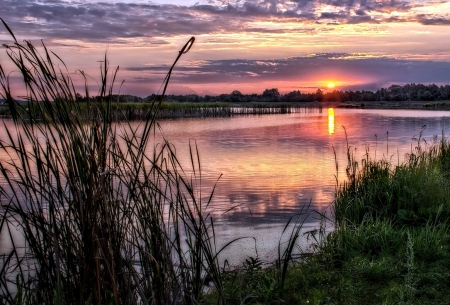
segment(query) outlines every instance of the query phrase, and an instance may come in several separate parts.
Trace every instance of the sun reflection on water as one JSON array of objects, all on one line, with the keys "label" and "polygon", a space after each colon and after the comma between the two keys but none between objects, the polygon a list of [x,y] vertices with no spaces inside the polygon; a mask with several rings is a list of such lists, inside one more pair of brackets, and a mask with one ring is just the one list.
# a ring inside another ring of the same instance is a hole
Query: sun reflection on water
[{"label": "sun reflection on water", "polygon": [[334,110],[333,108],[328,108],[328,131],[329,135],[330,135],[334,134],[335,130]]}]

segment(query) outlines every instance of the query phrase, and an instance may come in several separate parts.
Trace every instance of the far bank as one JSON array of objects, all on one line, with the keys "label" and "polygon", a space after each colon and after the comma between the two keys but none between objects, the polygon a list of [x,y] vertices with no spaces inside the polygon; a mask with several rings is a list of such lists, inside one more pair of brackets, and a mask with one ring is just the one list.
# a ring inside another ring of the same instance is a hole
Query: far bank
[{"label": "far bank", "polygon": [[[306,112],[313,108],[317,109],[342,108],[381,109],[409,110],[413,109],[418,110],[450,110],[450,100],[436,101],[374,101],[357,103],[353,102],[281,102],[249,102],[243,103],[221,102],[190,102],[168,101],[158,102],[154,101],[146,102],[124,102],[117,98],[117,102],[110,104],[113,118],[118,121],[125,120],[143,120],[149,115],[154,115],[158,119],[186,118],[197,117],[228,117],[238,115],[251,115],[284,114]],[[88,110],[94,104],[102,104],[103,100],[95,100],[88,102],[80,101],[78,109],[73,111],[73,115],[77,115],[81,117],[85,117]],[[34,104],[33,109],[29,106],[27,102],[22,102],[21,110],[25,113],[31,111],[39,113],[38,104]],[[8,105],[4,103],[0,105],[0,117],[7,118],[11,115]]]}]

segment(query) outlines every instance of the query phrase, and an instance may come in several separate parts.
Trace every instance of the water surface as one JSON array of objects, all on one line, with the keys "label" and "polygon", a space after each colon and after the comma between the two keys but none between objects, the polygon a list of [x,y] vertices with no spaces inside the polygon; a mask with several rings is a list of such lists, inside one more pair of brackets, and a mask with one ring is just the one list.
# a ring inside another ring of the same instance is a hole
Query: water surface
[{"label": "water surface", "polygon": [[[448,133],[450,126],[450,112],[446,111],[334,109],[310,109],[302,113],[256,116],[237,116],[229,118],[197,118],[159,121],[162,135],[176,147],[178,157],[185,168],[190,168],[189,143],[198,147],[201,165],[201,183],[197,181],[197,189],[202,199],[207,202],[212,189],[216,186],[210,209],[216,219],[216,232],[222,244],[229,240],[244,236],[253,237],[241,240],[223,255],[237,263],[249,255],[260,255],[263,259],[271,260],[276,257],[277,246],[284,226],[290,217],[310,206],[309,209],[330,215],[336,184],[345,181],[346,154],[348,145],[360,160],[367,151],[373,159],[388,158],[395,164],[403,162],[405,157],[417,144],[420,133],[429,144],[435,135],[441,136],[443,131]],[[10,247],[8,231],[4,230],[0,234],[0,254],[7,253]],[[318,221],[314,214],[308,218],[303,231],[308,231],[318,226]],[[7,160],[7,156],[0,154],[0,162]],[[138,129],[140,122],[133,122],[132,126]],[[186,170],[187,176],[192,175],[192,171]]]},{"label": "water surface", "polygon": [[[345,179],[345,168],[347,164],[347,145],[361,159],[368,152],[373,159],[387,158],[395,164],[403,162],[406,154],[410,153],[417,145],[419,136],[428,143],[432,142],[434,136],[440,136],[450,128],[450,111],[392,110],[336,109],[330,111],[315,109],[306,113],[260,116],[241,116],[229,118],[216,118],[169,120],[160,122],[165,138],[174,144],[182,163],[189,164],[188,146],[195,141],[200,153],[202,173],[202,189],[205,197],[219,177],[213,199],[214,209],[217,213],[235,207],[219,219],[220,233],[224,239],[243,236],[254,236],[259,249],[258,255],[273,257],[283,228],[290,217],[310,205],[310,209],[331,215],[330,210],[337,182],[342,183]],[[241,253],[254,249],[250,242],[241,242],[235,251]],[[317,217],[309,217],[304,232],[318,226]]]}]

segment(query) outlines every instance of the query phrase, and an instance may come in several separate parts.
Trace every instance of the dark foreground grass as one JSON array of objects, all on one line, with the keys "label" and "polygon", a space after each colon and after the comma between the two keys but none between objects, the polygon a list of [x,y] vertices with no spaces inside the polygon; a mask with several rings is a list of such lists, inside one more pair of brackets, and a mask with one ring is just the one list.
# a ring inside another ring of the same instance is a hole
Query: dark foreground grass
[{"label": "dark foreground grass", "polygon": [[[19,43],[6,25],[15,43],[5,47],[8,57],[22,75],[27,93],[25,104],[16,100],[10,86],[8,73],[0,66],[0,95],[5,101],[14,123],[13,127],[3,124],[3,138],[0,142],[0,232],[12,246],[0,258],[0,304],[200,304],[212,298],[207,294],[206,286],[214,292],[214,304],[226,304],[241,297],[229,298],[230,291],[225,289],[224,283],[229,277],[228,269],[218,263],[222,248],[216,247],[213,218],[210,213],[214,188],[206,201],[201,193],[201,165],[195,145],[190,146],[191,169],[181,169],[173,146],[165,140],[156,144],[152,140],[157,131],[156,122],[173,67],[183,53],[188,52],[194,41],[194,37],[183,47],[166,77],[162,95],[145,109],[145,119],[136,130],[128,122],[114,123],[114,100],[113,89],[117,70],[109,71],[106,57],[102,63],[100,87],[96,98],[90,101],[87,86],[85,93],[89,103],[84,105],[78,101],[76,92],[63,61],[42,44],[39,49],[29,42]],[[265,296],[264,301],[280,299],[295,244],[305,215],[301,213],[299,220],[287,229],[288,241],[279,247],[279,256],[274,273],[273,293]],[[257,270],[260,266],[257,260],[252,263]]]},{"label": "dark foreground grass", "polygon": [[[10,237],[12,248],[0,259],[0,304],[198,304],[203,298],[205,283],[212,285],[218,293],[217,303],[222,303],[222,279],[214,236],[214,221],[208,212],[210,200],[199,200],[200,162],[195,146],[191,146],[192,167],[189,174],[180,167],[172,146],[167,142],[151,145],[160,100],[153,103],[139,129],[133,129],[128,123],[112,124],[112,93],[116,71],[109,72],[106,57],[103,62],[98,101],[90,103],[88,115],[82,118],[74,87],[62,61],[42,45],[41,52],[29,42],[19,43],[10,31],[15,43],[5,49],[11,61],[22,74],[27,92],[28,109],[16,101],[10,88],[8,75],[0,65],[0,80],[1,94],[7,104],[14,121],[14,127],[2,126],[3,139],[0,143],[0,152],[6,159],[0,161],[0,234]],[[180,52],[175,63],[194,43],[193,37]],[[18,244],[22,239],[27,247],[22,249]],[[166,78],[165,89],[170,77],[170,71]]]}]

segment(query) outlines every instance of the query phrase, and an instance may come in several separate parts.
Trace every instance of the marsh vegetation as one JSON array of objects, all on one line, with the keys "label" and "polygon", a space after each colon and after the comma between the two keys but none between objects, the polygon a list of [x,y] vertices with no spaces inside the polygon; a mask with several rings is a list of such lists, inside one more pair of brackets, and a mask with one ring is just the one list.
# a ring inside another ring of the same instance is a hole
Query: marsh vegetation
[{"label": "marsh vegetation", "polygon": [[[225,265],[219,265],[219,255],[224,247],[218,248],[215,241],[214,220],[210,213],[210,201],[214,192],[214,187],[205,201],[201,195],[201,167],[196,145],[190,147],[190,170],[181,168],[173,147],[168,141],[153,144],[151,140],[156,131],[156,120],[164,94],[151,104],[139,129],[133,129],[129,123],[113,124],[113,88],[117,70],[110,72],[106,58],[102,63],[100,91],[97,98],[84,109],[76,98],[76,91],[63,62],[42,45],[41,52],[29,42],[19,43],[10,31],[16,43],[6,47],[8,56],[22,74],[28,95],[26,104],[18,102],[10,89],[8,75],[0,65],[0,79],[1,93],[14,121],[14,127],[4,126],[7,140],[0,141],[0,149],[8,158],[0,163],[1,181],[1,212],[0,231],[10,237],[11,248],[2,257],[0,268],[0,301],[4,304],[197,304],[203,302],[206,292],[205,287],[212,287],[217,303],[227,303],[223,286]],[[286,247],[280,248],[279,283],[283,283],[293,246],[298,236],[299,225],[295,225]],[[26,242],[20,246],[12,232],[18,230]],[[180,52],[178,58],[189,50],[194,41],[193,37]],[[149,145],[153,145],[151,155],[144,154]],[[170,80],[170,70],[165,85]]]}]

